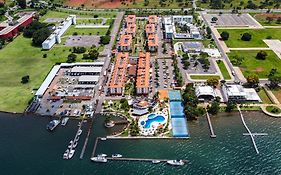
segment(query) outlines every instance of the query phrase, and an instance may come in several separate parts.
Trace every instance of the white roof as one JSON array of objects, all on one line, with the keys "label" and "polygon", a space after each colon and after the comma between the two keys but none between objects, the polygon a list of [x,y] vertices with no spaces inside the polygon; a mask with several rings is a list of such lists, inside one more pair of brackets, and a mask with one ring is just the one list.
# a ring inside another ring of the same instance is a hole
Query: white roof
[{"label": "white roof", "polygon": [[165,25],[165,32],[168,33],[173,33],[174,32],[173,27],[172,25]]},{"label": "white roof", "polygon": [[78,62],[74,63],[61,63],[62,68],[63,67],[67,67],[80,66],[87,66],[102,67],[104,64],[104,62]]},{"label": "white roof", "polygon": [[246,93],[246,99],[250,101],[257,101],[262,102],[262,101],[255,90],[256,89],[250,88],[245,88],[244,90]]},{"label": "white roof", "polygon": [[216,58],[221,57],[221,55],[218,49],[211,49],[207,48],[202,51],[205,52],[211,57],[215,57]]},{"label": "white roof", "polygon": [[40,87],[37,91],[35,95],[38,96],[43,96],[43,95],[49,86],[56,75],[60,68],[60,65],[55,65],[52,69],[48,75],[45,79],[43,83],[42,83]]},{"label": "white roof", "polygon": [[164,20],[164,24],[167,25],[172,25],[172,21],[171,17],[164,17],[163,20]]},{"label": "white roof", "polygon": [[84,76],[80,76],[78,80],[80,82],[98,82],[99,78],[99,76],[90,76],[86,75]]},{"label": "white roof", "polygon": [[74,66],[71,70],[71,72],[79,72],[90,73],[88,72],[100,73],[102,71],[102,67],[85,66]]},{"label": "white roof", "polygon": [[228,96],[246,96],[246,91],[245,93],[244,88],[240,85],[226,85],[226,91]]},{"label": "white roof", "polygon": [[214,97],[216,96],[214,89],[210,86],[197,86],[195,89],[196,95],[197,97],[201,95],[210,95]]}]

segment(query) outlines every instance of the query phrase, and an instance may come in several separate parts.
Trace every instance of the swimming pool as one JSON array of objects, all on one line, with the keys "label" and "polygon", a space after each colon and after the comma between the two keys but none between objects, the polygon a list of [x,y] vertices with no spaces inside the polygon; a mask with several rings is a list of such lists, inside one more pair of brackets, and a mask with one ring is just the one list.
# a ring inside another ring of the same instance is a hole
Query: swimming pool
[{"label": "swimming pool", "polygon": [[163,124],[165,120],[165,117],[162,115],[160,115],[152,113],[153,114],[150,114],[148,115],[146,120],[141,121],[141,125],[146,129],[151,128],[153,123],[157,124],[158,127],[159,124]]}]

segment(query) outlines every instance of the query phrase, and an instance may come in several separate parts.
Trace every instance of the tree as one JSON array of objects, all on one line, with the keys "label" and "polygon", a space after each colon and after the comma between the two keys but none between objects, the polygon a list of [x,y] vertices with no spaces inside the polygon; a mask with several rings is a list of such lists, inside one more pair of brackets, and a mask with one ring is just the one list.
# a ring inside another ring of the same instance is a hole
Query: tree
[{"label": "tree", "polygon": [[244,57],[242,56],[235,55],[233,58],[233,59],[232,63],[237,66],[241,65],[244,59]]},{"label": "tree", "polygon": [[25,75],[27,76],[23,76],[21,79],[21,83],[24,84],[28,83],[30,78],[29,75]]},{"label": "tree", "polygon": [[77,54],[81,53],[85,53],[86,52],[86,48],[84,47],[73,47],[73,53],[79,53]]},{"label": "tree", "polygon": [[223,41],[224,40],[225,41],[229,39],[229,33],[225,31],[223,31],[220,35]]},{"label": "tree", "polygon": [[26,37],[31,38],[33,36],[34,32],[42,28],[46,27],[46,25],[42,23],[38,22],[40,21],[35,20],[23,29],[23,36]]},{"label": "tree", "polygon": [[218,19],[217,17],[213,17],[212,16],[211,21],[215,23]]},{"label": "tree", "polygon": [[241,40],[246,41],[250,41],[252,37],[252,35],[251,34],[246,32],[246,33],[243,34],[241,38]]},{"label": "tree", "polygon": [[273,20],[273,18],[271,17],[266,17],[267,23],[269,23],[270,24]]},{"label": "tree", "polygon": [[256,59],[263,60],[265,60],[267,56],[267,53],[264,51],[259,51],[256,56]]},{"label": "tree", "polygon": [[32,41],[35,46],[40,46],[41,48],[42,43],[48,38],[51,33],[48,28],[42,28],[34,32]]},{"label": "tree", "polygon": [[259,83],[259,77],[255,74],[251,75],[250,74],[247,78],[247,82],[250,87],[257,87]]},{"label": "tree", "polygon": [[220,103],[216,101],[213,101],[211,104],[211,106],[208,106],[208,112],[213,115],[215,115],[219,112],[220,108]]},{"label": "tree", "polygon": [[211,77],[207,79],[207,84],[210,86],[214,86],[214,87],[218,85],[219,83],[219,78],[215,77]]},{"label": "tree", "polygon": [[101,36],[100,39],[100,44],[107,45],[105,44],[109,44],[110,40],[110,36],[108,35],[104,35],[106,36]]},{"label": "tree", "polygon": [[25,9],[26,7],[26,0],[17,0],[18,5],[22,8]]},{"label": "tree", "polygon": [[68,55],[67,59],[67,63],[71,63],[76,61],[77,55],[73,53],[72,53]]},{"label": "tree", "polygon": [[281,82],[281,77],[279,76],[273,75],[275,76],[270,76],[268,79],[270,82],[269,86],[271,86],[269,87],[273,89],[278,87]]},{"label": "tree", "polygon": [[232,112],[236,105],[234,102],[230,101],[229,102],[228,100],[227,105],[225,109],[225,112]]},{"label": "tree", "polygon": [[120,105],[121,109],[122,109],[127,112],[129,111],[130,107],[128,103],[128,100],[126,99],[121,99],[120,101],[121,107]]}]

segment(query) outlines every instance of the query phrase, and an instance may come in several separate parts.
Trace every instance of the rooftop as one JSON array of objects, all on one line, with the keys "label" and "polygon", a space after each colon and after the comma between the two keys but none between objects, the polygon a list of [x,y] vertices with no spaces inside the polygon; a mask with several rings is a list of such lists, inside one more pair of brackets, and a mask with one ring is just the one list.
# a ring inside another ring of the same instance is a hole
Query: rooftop
[{"label": "rooftop", "polygon": [[127,53],[118,53],[115,64],[114,69],[112,73],[110,82],[109,87],[112,88],[123,87],[125,83],[126,79],[127,72],[127,68],[129,59],[129,54]]},{"label": "rooftop", "polygon": [[147,24],[145,28],[146,34],[156,33],[154,32],[156,32],[156,28],[154,24]]},{"label": "rooftop", "polygon": [[139,55],[138,65],[137,76],[137,82],[136,84],[137,88],[144,87],[149,87],[149,82],[150,74],[149,69],[150,71],[150,53],[147,52],[147,53],[140,52]]},{"label": "rooftop", "polygon": [[126,23],[128,24],[132,23],[131,24],[136,22],[136,15],[128,15],[125,20],[126,20]]},{"label": "rooftop", "polygon": [[156,24],[158,21],[158,17],[155,15],[150,15],[148,18],[149,25],[150,24]]},{"label": "rooftop", "polygon": [[132,42],[132,36],[130,35],[121,35],[119,43],[120,46],[130,46]]},{"label": "rooftop", "polygon": [[159,41],[158,36],[154,35],[149,35],[148,38],[148,45],[149,47],[154,46],[158,46]]}]

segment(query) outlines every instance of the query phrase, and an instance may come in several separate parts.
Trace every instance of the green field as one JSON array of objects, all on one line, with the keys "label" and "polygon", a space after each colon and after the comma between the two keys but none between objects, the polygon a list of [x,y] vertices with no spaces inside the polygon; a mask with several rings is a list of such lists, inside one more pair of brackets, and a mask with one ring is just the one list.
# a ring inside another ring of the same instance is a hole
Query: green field
[{"label": "green field", "polygon": [[266,109],[268,112],[275,114],[280,114],[281,113],[281,109],[279,107],[271,106],[267,106]]},{"label": "green field", "polygon": [[[39,88],[45,77],[51,69],[54,64],[61,62],[65,62],[67,57],[71,52],[69,51],[70,47],[55,47],[48,51],[41,51],[41,48],[37,47],[33,47],[31,39],[25,38],[20,35],[14,41],[10,43],[4,48],[0,50],[0,62],[1,60],[0,68],[2,71],[0,75],[0,94],[1,98],[0,105],[0,111],[19,112],[23,112],[27,105],[27,103],[33,95],[31,90]],[[29,74],[30,78],[30,82],[26,84],[21,84],[21,77]],[[82,55],[81,53],[77,58],[77,61],[81,61]],[[43,54],[47,53],[47,58],[43,58]]]},{"label": "green field", "polygon": [[262,87],[258,93],[259,96],[264,104],[272,104],[272,102],[268,96],[263,88]]},{"label": "green field", "polygon": [[226,80],[232,79],[231,78],[231,76],[230,76],[228,71],[223,61],[216,61],[224,78]]},{"label": "green field", "polygon": [[[263,41],[263,39],[268,39],[266,38],[270,37],[273,39],[280,39],[281,41],[281,30],[279,29],[218,29],[219,33],[226,31],[229,33],[229,39],[226,41],[225,42],[229,48],[241,48],[260,47],[269,47]],[[247,32],[251,34],[252,35],[252,39],[249,41],[242,41],[241,38],[242,34],[244,33]]]},{"label": "green field", "polygon": [[196,80],[206,80],[210,78],[216,78],[220,79],[220,76],[214,75],[190,75],[190,78]]},{"label": "green field", "polygon": [[71,25],[63,35],[64,36],[74,35],[72,34],[75,32],[77,32],[78,35],[101,35],[99,36],[105,35],[108,29],[109,28],[82,28],[84,29],[78,28],[74,28],[76,27],[72,25],[72,27]]},{"label": "green field", "polygon": [[272,51],[265,51],[268,55],[265,60],[259,60],[255,58],[258,51],[231,51],[228,55],[231,61],[235,60],[234,59],[234,56],[237,55],[244,57],[244,59],[241,65],[239,66],[245,77],[246,77],[252,74],[255,74],[259,76],[259,78],[267,78],[267,76],[272,68],[277,68],[280,75],[281,73],[281,59],[277,57],[277,55]]}]

